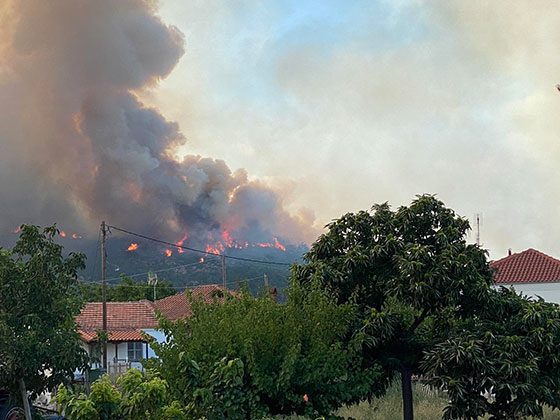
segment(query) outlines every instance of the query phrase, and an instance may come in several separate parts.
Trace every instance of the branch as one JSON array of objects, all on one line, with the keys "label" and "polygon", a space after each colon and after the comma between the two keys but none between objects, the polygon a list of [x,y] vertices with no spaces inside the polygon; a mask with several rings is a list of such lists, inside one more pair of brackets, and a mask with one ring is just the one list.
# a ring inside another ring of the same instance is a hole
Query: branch
[{"label": "branch", "polygon": [[426,308],[424,308],[421,313],[415,320],[409,329],[410,334],[411,333],[415,331],[416,329],[428,315],[428,309]]}]

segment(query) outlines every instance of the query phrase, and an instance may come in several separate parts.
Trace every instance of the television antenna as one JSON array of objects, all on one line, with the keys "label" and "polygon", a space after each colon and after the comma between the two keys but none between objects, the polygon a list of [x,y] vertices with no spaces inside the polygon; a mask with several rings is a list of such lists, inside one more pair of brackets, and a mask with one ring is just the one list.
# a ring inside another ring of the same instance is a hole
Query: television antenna
[{"label": "television antenna", "polygon": [[480,238],[480,227],[482,224],[482,214],[480,213],[476,213],[475,217],[476,229],[476,243],[479,247],[481,245]]},{"label": "television antenna", "polygon": [[156,287],[158,282],[158,278],[156,273],[152,272],[148,272],[148,276],[147,281],[148,285],[152,285],[153,287],[153,300],[155,303],[156,297]]}]

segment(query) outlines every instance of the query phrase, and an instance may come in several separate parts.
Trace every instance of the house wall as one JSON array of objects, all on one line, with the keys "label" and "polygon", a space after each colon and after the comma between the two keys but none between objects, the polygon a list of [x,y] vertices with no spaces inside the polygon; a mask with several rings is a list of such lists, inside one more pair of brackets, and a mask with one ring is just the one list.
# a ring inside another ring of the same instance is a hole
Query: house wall
[{"label": "house wall", "polygon": [[[116,357],[120,362],[128,362],[128,343],[126,342],[115,343],[109,342],[107,345],[107,360],[109,364],[114,362]],[[147,343],[142,343],[143,351],[142,353],[145,358],[147,353],[149,357],[155,357],[153,350],[149,347]],[[93,345],[89,345],[86,343],[82,342],[82,346],[91,357]],[[131,362],[131,367],[141,369],[141,362]],[[95,368],[99,367],[99,363],[93,363],[91,367]]]},{"label": "house wall", "polygon": [[[161,343],[165,342],[166,338],[165,334],[160,330],[150,329],[143,329],[142,331],[154,338],[157,343]],[[148,345],[148,358],[151,358],[156,357],[155,353],[152,348]]]},{"label": "house wall", "polygon": [[560,283],[525,283],[521,284],[506,285],[504,284],[499,286],[505,286],[507,287],[512,286],[516,291],[528,296],[536,298],[538,296],[542,297],[545,301],[560,304]]}]

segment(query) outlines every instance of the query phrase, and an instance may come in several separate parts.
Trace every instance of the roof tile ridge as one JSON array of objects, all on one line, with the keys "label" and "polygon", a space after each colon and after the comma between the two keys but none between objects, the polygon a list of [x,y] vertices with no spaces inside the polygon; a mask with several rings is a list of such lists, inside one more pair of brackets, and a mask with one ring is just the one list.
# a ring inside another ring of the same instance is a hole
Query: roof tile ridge
[{"label": "roof tile ridge", "polygon": [[[510,254],[512,255],[506,255],[506,256],[494,261],[491,261],[490,264],[493,265],[504,262],[507,260],[512,259],[516,259],[524,254],[528,253],[529,252],[535,252],[540,253],[540,251],[538,251],[532,248],[529,248],[522,251],[515,253]],[[547,254],[542,254],[545,255]]]},{"label": "roof tile ridge", "polygon": [[177,292],[177,293],[165,297],[160,299],[156,299],[153,303],[156,308],[158,305],[159,304],[167,301],[176,296],[183,294],[183,292]]},{"label": "roof tile ridge", "polygon": [[138,302],[142,302],[144,305],[145,306],[149,308],[147,309],[153,309],[155,303],[147,299],[142,299]]},{"label": "roof tile ridge", "polygon": [[557,259],[553,257],[535,249],[531,248],[527,249],[531,251],[532,251],[552,262],[556,264],[560,265],[560,260]]}]

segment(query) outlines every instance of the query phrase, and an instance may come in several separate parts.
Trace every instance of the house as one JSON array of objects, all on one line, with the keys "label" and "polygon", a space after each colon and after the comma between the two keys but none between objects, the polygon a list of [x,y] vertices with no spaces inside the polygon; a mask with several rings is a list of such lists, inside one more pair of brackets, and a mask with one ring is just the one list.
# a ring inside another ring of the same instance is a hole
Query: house
[{"label": "house", "polygon": [[[166,340],[164,334],[158,330],[158,313],[171,320],[177,320],[190,316],[192,312],[189,294],[195,299],[211,302],[217,298],[223,297],[226,290],[222,286],[213,284],[201,286],[153,302],[146,300],[127,302],[107,302],[107,331],[108,335],[107,352],[108,372],[118,374],[132,367],[141,368],[141,360],[156,356],[145,337],[150,336],[158,342]],[[97,338],[97,331],[102,329],[102,302],[88,302],[76,319],[78,329],[84,348],[94,361],[92,368],[100,368],[100,348]]]},{"label": "house", "polygon": [[552,257],[534,249],[530,248],[522,252],[511,254],[499,260],[491,262],[491,266],[495,271],[494,281],[497,286],[511,286],[517,291],[531,297],[541,296],[546,301],[560,304],[560,260]]},{"label": "house", "polygon": [[[129,365],[135,367],[141,367],[140,360],[150,357],[150,350],[144,334],[148,334],[157,328],[158,322],[152,302],[145,300],[133,302],[107,302],[107,330],[108,334],[107,353],[108,368],[117,370],[120,366]],[[97,361],[92,367],[99,367],[100,355],[100,349],[97,342],[97,331],[102,329],[102,302],[91,302],[86,304],[77,318],[78,330],[84,347],[92,359]]]}]

